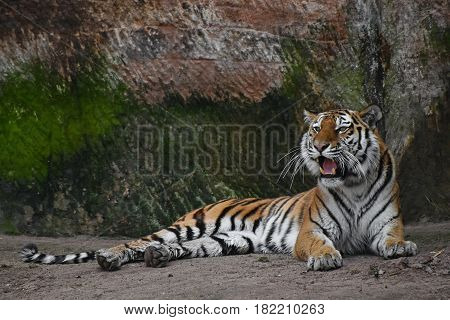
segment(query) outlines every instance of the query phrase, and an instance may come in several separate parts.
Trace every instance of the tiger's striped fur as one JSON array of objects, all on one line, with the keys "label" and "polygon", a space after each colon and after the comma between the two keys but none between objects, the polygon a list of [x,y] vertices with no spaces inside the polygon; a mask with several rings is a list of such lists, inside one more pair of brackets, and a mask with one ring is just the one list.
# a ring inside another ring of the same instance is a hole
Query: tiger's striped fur
[{"label": "tiger's striped fur", "polygon": [[[294,154],[290,163],[294,165],[294,174],[304,166],[318,178],[318,185],[309,191],[293,196],[286,196],[273,199],[227,199],[195,210],[184,215],[169,227],[145,237],[110,248],[97,251],[95,257],[104,270],[116,270],[126,263],[145,260],[147,266],[160,267],[175,259],[253,253],[287,253],[306,261],[309,270],[327,270],[341,267],[343,262],[341,254],[352,254],[370,251],[385,258],[391,258],[416,254],[417,248],[413,242],[404,240],[403,227],[399,206],[399,189],[395,179],[394,159],[376,130],[376,123],[381,117],[381,110],[374,105],[362,112],[347,110],[337,110],[316,114],[306,112],[305,117],[311,126],[303,136],[298,153]],[[28,262],[57,263],[83,262],[94,258],[93,252],[57,257],[38,253],[36,247],[28,246],[22,250],[23,259]]]}]

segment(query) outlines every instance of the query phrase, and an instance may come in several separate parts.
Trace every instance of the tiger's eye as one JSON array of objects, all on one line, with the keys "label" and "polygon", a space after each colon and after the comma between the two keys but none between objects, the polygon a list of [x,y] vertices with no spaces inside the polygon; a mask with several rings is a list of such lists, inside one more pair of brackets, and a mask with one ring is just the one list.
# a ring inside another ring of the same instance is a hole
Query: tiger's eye
[{"label": "tiger's eye", "polygon": [[340,127],[339,129],[338,127],[338,132],[340,133],[344,133],[350,128],[348,127]]}]

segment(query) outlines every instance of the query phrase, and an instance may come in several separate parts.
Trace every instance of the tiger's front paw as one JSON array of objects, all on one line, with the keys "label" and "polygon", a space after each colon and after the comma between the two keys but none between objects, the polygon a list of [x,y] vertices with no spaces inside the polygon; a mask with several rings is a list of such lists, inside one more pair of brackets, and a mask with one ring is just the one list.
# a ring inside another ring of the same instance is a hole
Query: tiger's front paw
[{"label": "tiger's front paw", "polygon": [[112,271],[120,269],[121,265],[121,256],[118,254],[111,251],[107,249],[101,249],[96,252],[96,258],[98,263],[101,267],[104,270],[108,271]]},{"label": "tiger's front paw", "polygon": [[170,254],[167,248],[163,245],[158,245],[154,244],[146,248],[144,256],[145,263],[147,267],[165,267],[170,259]]},{"label": "tiger's front paw", "polygon": [[410,241],[405,241],[401,240],[401,241],[390,243],[386,243],[382,249],[380,251],[380,255],[384,257],[386,259],[392,259],[400,257],[409,256],[413,256],[417,254],[417,246],[414,242]]},{"label": "tiger's front paw", "polygon": [[336,249],[334,251],[317,255],[313,255],[309,256],[307,263],[307,270],[319,271],[323,271],[335,269],[342,267],[343,261],[341,254]]}]

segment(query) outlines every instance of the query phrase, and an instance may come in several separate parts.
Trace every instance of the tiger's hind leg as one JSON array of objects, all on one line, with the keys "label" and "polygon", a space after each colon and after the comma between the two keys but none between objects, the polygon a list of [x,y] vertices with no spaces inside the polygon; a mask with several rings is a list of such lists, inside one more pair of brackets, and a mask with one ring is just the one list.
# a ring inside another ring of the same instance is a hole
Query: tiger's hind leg
[{"label": "tiger's hind leg", "polygon": [[117,270],[124,264],[132,262],[144,260],[144,253],[147,247],[152,245],[156,246],[159,244],[168,244],[186,241],[201,237],[205,232],[206,226],[204,220],[205,213],[203,207],[183,216],[179,219],[171,226],[143,238],[123,244],[107,249],[102,249],[96,252],[96,257],[98,262],[102,269],[109,271]]},{"label": "tiger's hind leg", "polygon": [[143,261],[146,248],[152,245],[176,243],[176,242],[185,239],[178,234],[173,232],[172,228],[168,228],[159,231],[151,235],[107,249],[102,249],[97,251],[96,254],[97,261],[101,268],[108,271],[112,271],[120,269],[121,266],[127,263],[139,261]]},{"label": "tiger's hind leg", "polygon": [[96,257],[98,262],[102,269],[109,271],[118,270],[124,264],[132,262],[144,260],[144,253],[147,247],[151,246],[155,247],[159,245],[175,244],[181,242],[188,241],[202,237],[205,233],[206,227],[204,220],[205,213],[203,207],[187,214],[179,219],[171,226],[143,238],[123,244],[107,249],[102,249],[96,252]]},{"label": "tiger's hind leg", "polygon": [[218,256],[253,253],[259,251],[260,244],[256,235],[251,231],[230,231],[228,232],[223,232],[210,236],[204,236],[194,240],[177,243],[155,243],[148,246],[145,252],[145,262],[148,267],[164,267],[169,261],[184,258],[211,257]]},{"label": "tiger's hind leg", "polygon": [[101,249],[96,252],[96,257],[97,261],[101,268],[105,270],[110,271],[118,270],[124,264],[131,262],[138,261],[142,261],[144,256],[145,249],[150,245],[159,243],[158,241],[150,240],[142,240],[144,239],[137,240],[123,244],[107,249]]}]

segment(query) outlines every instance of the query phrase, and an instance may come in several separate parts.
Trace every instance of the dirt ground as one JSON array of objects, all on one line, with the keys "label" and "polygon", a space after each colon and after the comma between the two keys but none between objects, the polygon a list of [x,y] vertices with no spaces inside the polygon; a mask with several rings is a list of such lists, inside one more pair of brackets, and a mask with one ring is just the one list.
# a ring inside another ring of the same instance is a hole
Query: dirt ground
[{"label": "dirt ground", "polygon": [[20,261],[17,252],[25,243],[35,242],[43,253],[66,253],[106,247],[121,243],[124,239],[110,239],[81,236],[69,238],[53,238],[0,235],[0,299],[7,299],[450,299],[450,222],[435,224],[427,224],[408,226],[406,232],[407,238],[416,242],[420,251],[419,256],[392,260],[385,260],[379,257],[365,255],[361,256],[344,257],[344,267],[338,270],[326,272],[306,272],[306,264],[286,255],[265,255],[253,254],[245,256],[234,256],[174,261],[164,268],[159,269],[147,268],[142,262],[123,266],[119,272],[103,272],[95,262],[76,265],[49,265],[27,264]]}]

